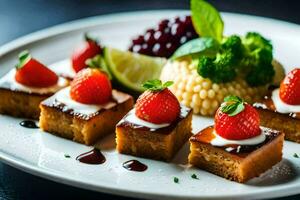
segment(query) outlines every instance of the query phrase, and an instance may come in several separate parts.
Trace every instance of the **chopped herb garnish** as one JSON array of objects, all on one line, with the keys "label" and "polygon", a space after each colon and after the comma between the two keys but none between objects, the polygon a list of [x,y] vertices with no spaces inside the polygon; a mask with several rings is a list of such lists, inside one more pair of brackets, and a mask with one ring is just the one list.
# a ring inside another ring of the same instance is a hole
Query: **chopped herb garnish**
[{"label": "chopped herb garnish", "polygon": [[192,173],[191,178],[195,179],[199,179],[196,174],[193,174]]},{"label": "chopped herb garnish", "polygon": [[298,158],[299,158],[298,154],[296,153],[294,153],[293,157]]},{"label": "chopped herb garnish", "polygon": [[174,183],[179,183],[179,178],[178,177],[174,177]]},{"label": "chopped herb garnish", "polygon": [[66,158],[70,158],[71,156],[67,154],[64,154],[65,159]]}]

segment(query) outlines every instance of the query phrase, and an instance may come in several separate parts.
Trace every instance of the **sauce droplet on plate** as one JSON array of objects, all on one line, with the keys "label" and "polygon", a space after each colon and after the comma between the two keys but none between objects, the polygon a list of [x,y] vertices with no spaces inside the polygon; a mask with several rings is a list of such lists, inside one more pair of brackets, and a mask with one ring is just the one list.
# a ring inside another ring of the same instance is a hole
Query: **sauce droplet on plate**
[{"label": "sauce droplet on plate", "polygon": [[24,127],[29,128],[39,128],[36,124],[36,122],[31,120],[25,120],[19,123],[19,124]]},{"label": "sauce droplet on plate", "polygon": [[128,161],[127,161],[123,163],[123,167],[128,170],[133,171],[141,172],[147,170],[148,167],[146,167],[148,166],[142,163],[137,160],[130,160]]},{"label": "sauce droplet on plate", "polygon": [[78,160],[80,162],[88,164],[101,164],[105,162],[106,160],[105,156],[101,153],[101,151],[95,148],[90,151],[79,155],[80,156],[77,156],[76,160]]}]

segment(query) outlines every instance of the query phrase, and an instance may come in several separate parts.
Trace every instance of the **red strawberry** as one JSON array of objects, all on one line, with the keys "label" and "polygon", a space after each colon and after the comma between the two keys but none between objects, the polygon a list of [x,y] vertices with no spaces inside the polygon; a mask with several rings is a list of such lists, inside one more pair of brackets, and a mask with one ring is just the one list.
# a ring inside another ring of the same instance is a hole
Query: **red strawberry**
[{"label": "red strawberry", "polygon": [[224,138],[232,140],[241,140],[251,138],[256,136],[261,133],[260,124],[260,120],[259,115],[255,108],[248,104],[242,101],[239,97],[233,96],[229,96],[224,99],[225,101],[217,111],[215,117],[215,130],[217,134]]},{"label": "red strawberry", "polygon": [[151,80],[153,81],[148,81],[142,85],[149,90],[146,90],[138,99],[135,106],[135,113],[137,117],[146,121],[157,124],[170,123],[177,119],[179,115],[180,111],[180,105],[175,95],[166,87],[171,86],[172,82],[167,82],[163,85],[160,80]]},{"label": "red strawberry", "polygon": [[108,102],[111,98],[112,92],[112,88],[111,83],[106,73],[96,69],[87,68],[82,70],[78,73],[76,75],[71,83],[70,95],[72,99],[78,102],[86,104],[102,104]]},{"label": "red strawberry", "polygon": [[31,56],[28,51],[24,51],[19,54],[19,63],[16,67],[16,70],[15,79],[18,83],[31,87],[48,87],[56,84],[58,80],[58,76],[44,65],[38,61],[31,57]]},{"label": "red strawberry", "polygon": [[81,70],[82,69],[87,67],[86,63],[85,63],[87,59],[92,58],[97,55],[101,53],[102,50],[97,41],[91,38],[86,34],[85,35],[85,43],[80,47],[73,52],[72,57],[72,63],[73,69],[77,72]]},{"label": "red strawberry", "polygon": [[287,75],[281,83],[280,87],[280,91],[279,93],[281,100],[288,104],[295,105],[299,105],[300,103],[300,69],[298,68],[296,68],[287,74]]}]

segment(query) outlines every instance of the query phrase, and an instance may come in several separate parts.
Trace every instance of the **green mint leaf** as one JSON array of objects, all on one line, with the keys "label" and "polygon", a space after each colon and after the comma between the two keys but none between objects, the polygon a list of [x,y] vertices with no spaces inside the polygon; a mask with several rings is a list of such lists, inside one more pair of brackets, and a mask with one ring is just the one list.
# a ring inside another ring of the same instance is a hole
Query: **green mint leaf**
[{"label": "green mint leaf", "polygon": [[173,83],[172,81],[168,81],[163,84],[162,84],[161,80],[157,79],[152,79],[154,80],[149,80],[142,84],[142,88],[143,87],[146,89],[153,91],[160,91],[172,85]]},{"label": "green mint leaf", "polygon": [[295,154],[294,152],[293,157],[298,158],[299,158],[298,154],[296,152]]},{"label": "green mint leaf", "polygon": [[173,183],[179,183],[179,178],[178,177],[174,177],[173,181],[175,182]]},{"label": "green mint leaf", "polygon": [[203,38],[199,38],[191,40],[179,47],[175,52],[171,58],[172,60],[180,58],[187,56],[197,57],[197,58],[201,55],[211,56],[215,55],[218,51],[220,46],[219,42],[214,39],[215,38],[209,37],[201,37]]},{"label": "green mint leaf", "polygon": [[206,36],[215,38],[217,41],[221,42],[223,35],[224,24],[222,19],[219,13],[212,5],[207,2],[203,0],[191,0],[191,5],[192,19],[194,27],[197,33],[202,37],[206,37]]},{"label": "green mint leaf", "polygon": [[224,99],[224,102],[243,102],[243,101],[240,97],[232,95],[228,95],[230,96],[226,96]]},{"label": "green mint leaf", "polygon": [[232,116],[234,116],[238,114],[243,111],[245,107],[244,104],[245,103],[239,103],[233,111],[232,111],[227,115]]},{"label": "green mint leaf", "polygon": [[244,108],[245,108],[243,99],[237,96],[236,96],[231,95],[224,98],[224,103],[222,103],[221,107],[221,111],[224,113],[228,114],[230,116],[234,116],[238,114],[244,110]]},{"label": "green mint leaf", "polygon": [[228,104],[230,105],[226,105],[222,106],[221,112],[222,111],[224,113],[231,113],[237,108],[237,104]]},{"label": "green mint leaf", "polygon": [[175,82],[172,81],[168,81],[164,83],[163,86],[164,87],[166,88],[170,86]]},{"label": "green mint leaf", "polygon": [[28,50],[26,50],[22,51],[18,56],[19,60],[19,62],[16,66],[17,69],[19,69],[23,67],[31,58],[31,56]]},{"label": "green mint leaf", "polygon": [[191,178],[195,179],[199,179],[196,174],[193,174],[192,173]]}]

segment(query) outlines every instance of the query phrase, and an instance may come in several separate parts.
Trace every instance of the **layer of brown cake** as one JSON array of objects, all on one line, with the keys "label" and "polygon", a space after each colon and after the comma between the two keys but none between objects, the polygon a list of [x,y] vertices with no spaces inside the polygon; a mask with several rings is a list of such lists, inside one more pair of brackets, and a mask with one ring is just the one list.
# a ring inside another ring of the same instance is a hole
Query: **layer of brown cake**
[{"label": "layer of brown cake", "polygon": [[115,130],[115,126],[122,118],[133,106],[133,99],[130,95],[114,90],[113,91],[113,99],[112,97],[113,104],[108,108],[104,108],[90,115],[81,114],[69,109],[65,109],[67,105],[60,104],[56,102],[54,97],[50,97],[50,98],[42,102],[40,106],[41,110],[40,122],[40,126],[43,130],[65,138],[71,139],[77,142],[87,144],[85,145],[90,145],[94,143],[99,139],[111,133]]},{"label": "layer of brown cake", "polygon": [[248,152],[237,153],[233,153],[226,151],[224,147],[220,147],[214,146],[209,143],[201,142],[196,139],[197,135],[192,137],[190,140],[191,146],[190,145],[189,163],[195,166],[230,180],[243,183],[253,178],[258,176],[262,173],[271,168],[272,166],[281,161],[282,157],[282,150],[283,146],[284,134],[280,132],[271,131],[270,133],[275,135],[271,139],[258,148],[253,148]]},{"label": "layer of brown cake", "polygon": [[289,113],[285,114],[279,113],[276,110],[272,100],[270,97],[265,97],[265,99],[261,101],[263,102],[256,103],[253,105],[257,110],[259,112],[260,116],[261,125],[267,127],[277,130],[278,130],[285,133],[285,139],[299,143],[300,143],[300,117],[298,113]]},{"label": "layer of brown cake", "polygon": [[40,110],[39,106],[40,102],[44,100],[50,96],[48,95],[31,94],[27,93],[18,91],[13,91],[6,89],[0,88],[0,113],[3,114],[10,115],[16,117],[28,118],[33,119],[38,119],[40,114]]},{"label": "layer of brown cake", "polygon": [[181,117],[176,121],[169,126],[168,127],[152,130],[146,127],[137,126],[137,125],[124,121],[118,124],[116,128],[116,135],[117,149],[120,153],[133,155],[135,156],[149,158],[158,160],[169,161],[173,158],[176,153],[185,143],[192,134],[191,130],[192,112],[190,108],[187,114],[183,117]]}]

